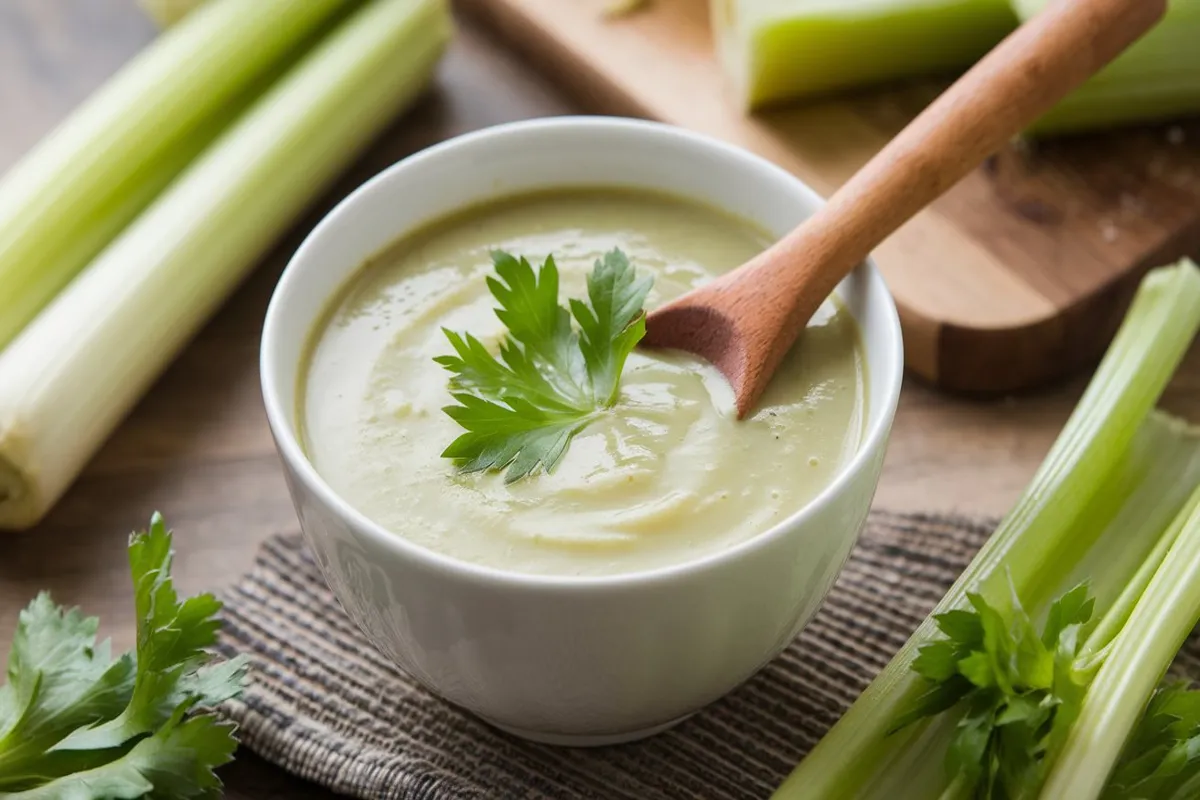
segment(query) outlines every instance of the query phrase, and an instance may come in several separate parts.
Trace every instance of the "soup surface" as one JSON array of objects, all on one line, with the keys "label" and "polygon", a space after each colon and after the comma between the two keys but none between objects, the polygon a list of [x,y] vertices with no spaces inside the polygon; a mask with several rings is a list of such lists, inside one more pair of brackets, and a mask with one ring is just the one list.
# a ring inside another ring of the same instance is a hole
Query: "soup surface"
[{"label": "soup surface", "polygon": [[494,248],[525,256],[535,265],[552,252],[561,273],[560,302],[585,295],[585,279],[597,257],[618,246],[637,270],[654,274],[648,309],[746,261],[769,242],[761,230],[711,209],[656,194],[581,190],[523,196],[468,210],[407,237],[373,259],[350,281],[316,331],[300,389],[302,440],[317,471],[346,501],[396,535],[455,558],[509,571],[556,575],[601,575],[638,572],[697,559],[751,538],[798,510],[822,490],[859,446],[864,423],[865,377],[856,324],[847,312],[827,301],[794,348],[753,417],[737,422],[731,389],[714,367],[690,355],[638,349],[627,361],[618,404],[578,434],[553,472],[505,485],[501,473],[461,475],[440,452],[463,431],[441,409],[450,403],[447,372],[432,359],[450,352],[443,326],[497,344],[503,332],[486,284]]}]

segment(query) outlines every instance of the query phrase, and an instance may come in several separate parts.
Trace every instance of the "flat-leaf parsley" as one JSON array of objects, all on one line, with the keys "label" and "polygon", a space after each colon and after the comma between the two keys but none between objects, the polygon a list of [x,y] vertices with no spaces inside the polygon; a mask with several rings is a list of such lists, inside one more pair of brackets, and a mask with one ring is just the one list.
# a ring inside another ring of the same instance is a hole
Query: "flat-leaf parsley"
[{"label": "flat-leaf parsley", "polygon": [[7,800],[176,800],[218,796],[221,784],[212,770],[232,759],[235,748],[234,726],[206,710],[240,693],[247,665],[243,658],[215,663],[207,650],[215,643],[221,603],[208,593],[180,601],[171,582],[171,535],[157,513],[148,531],[130,538],[129,562],[134,581],[137,616],[137,651],[112,659],[108,642],[96,643],[98,620],[55,605],[47,593],[41,593],[20,616],[8,663],[7,684],[0,687],[0,798]]},{"label": "flat-leaf parsley", "polygon": [[456,354],[434,359],[452,373],[450,389],[456,403],[443,410],[466,430],[441,455],[456,461],[462,473],[508,469],[504,479],[509,484],[542,470],[550,472],[566,450],[573,436],[618,399],[620,376],[627,357],[646,333],[644,303],[653,279],[637,273],[624,253],[616,248],[597,260],[587,282],[588,300],[570,299],[568,309],[559,304],[559,272],[551,255],[536,272],[527,260],[499,251],[492,253],[497,277],[488,277],[488,286],[499,304],[496,314],[508,329],[496,357],[473,335],[444,331]]},{"label": "flat-leaf parsley", "polygon": [[956,707],[964,709],[945,761],[954,788],[947,796],[1008,800],[1034,796],[1045,778],[1047,754],[1057,749],[1078,712],[1087,683],[1076,662],[1082,642],[1080,633],[1091,619],[1096,603],[1083,583],[1054,601],[1040,635],[1014,593],[1008,604],[992,605],[979,594],[967,594],[972,609],[955,609],[934,617],[945,638],[923,645],[911,667],[929,682],[927,689],[894,724],[893,731]]}]

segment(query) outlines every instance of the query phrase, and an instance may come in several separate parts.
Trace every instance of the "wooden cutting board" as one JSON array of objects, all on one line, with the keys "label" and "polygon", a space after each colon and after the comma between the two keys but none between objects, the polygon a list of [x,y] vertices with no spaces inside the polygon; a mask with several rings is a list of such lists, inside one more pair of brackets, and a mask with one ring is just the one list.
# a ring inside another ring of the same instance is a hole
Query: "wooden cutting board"
[{"label": "wooden cutting board", "polygon": [[[1194,122],[1009,147],[879,247],[876,257],[900,308],[910,370],[947,390],[991,394],[1015,391],[1045,383],[1095,360],[1112,336],[1138,279],[1148,268],[1200,251],[1200,123]],[[460,0],[461,9],[485,22],[597,112],[646,117],[704,132],[743,146],[780,164],[828,196],[945,86],[927,81],[831,99],[748,117],[734,103],[713,57],[705,0],[650,0],[646,8],[619,19],[604,18],[605,0]]]}]

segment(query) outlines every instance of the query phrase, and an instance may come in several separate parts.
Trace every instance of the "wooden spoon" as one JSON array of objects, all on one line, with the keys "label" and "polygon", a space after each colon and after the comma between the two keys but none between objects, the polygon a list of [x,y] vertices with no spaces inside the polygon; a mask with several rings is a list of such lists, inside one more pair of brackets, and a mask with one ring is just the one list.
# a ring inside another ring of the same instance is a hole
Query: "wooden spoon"
[{"label": "wooden spoon", "polygon": [[734,389],[739,419],[753,409],[781,361],[825,298],[877,245],[1142,36],[1165,14],[1168,0],[1054,0],[1046,10],[1014,32],[935,101],[806,221],[769,249],[732,272],[657,309],[649,315],[646,345],[686,350],[708,359],[725,375]]}]

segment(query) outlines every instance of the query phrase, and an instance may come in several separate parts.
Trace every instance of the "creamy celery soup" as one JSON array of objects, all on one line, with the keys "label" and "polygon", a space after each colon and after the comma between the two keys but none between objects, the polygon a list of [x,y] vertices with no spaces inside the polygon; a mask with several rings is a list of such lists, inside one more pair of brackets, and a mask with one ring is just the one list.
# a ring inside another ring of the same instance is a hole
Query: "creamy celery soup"
[{"label": "creamy celery soup", "polygon": [[485,279],[494,272],[490,252],[499,248],[537,264],[552,253],[561,273],[560,302],[586,295],[586,277],[598,257],[619,246],[636,269],[654,275],[648,310],[748,260],[770,242],[765,232],[718,211],[665,195],[617,190],[569,190],[518,196],[469,209],[408,236],[374,258],[349,281],[315,331],[301,379],[299,415],[304,448],[319,474],[350,504],[393,534],[453,558],[512,572],[567,576],[591,576],[638,572],[688,562],[744,542],[795,513],[825,488],[860,445],[865,419],[866,376],[856,324],[849,314],[829,300],[806,329],[752,417],[737,421],[730,387],[718,371],[694,356],[638,348],[627,360],[617,405],[579,432],[554,470],[506,485],[502,473],[461,474],[441,453],[463,430],[441,410],[450,403],[447,372],[432,359],[451,352],[442,328],[471,333],[493,347],[504,333]]}]

